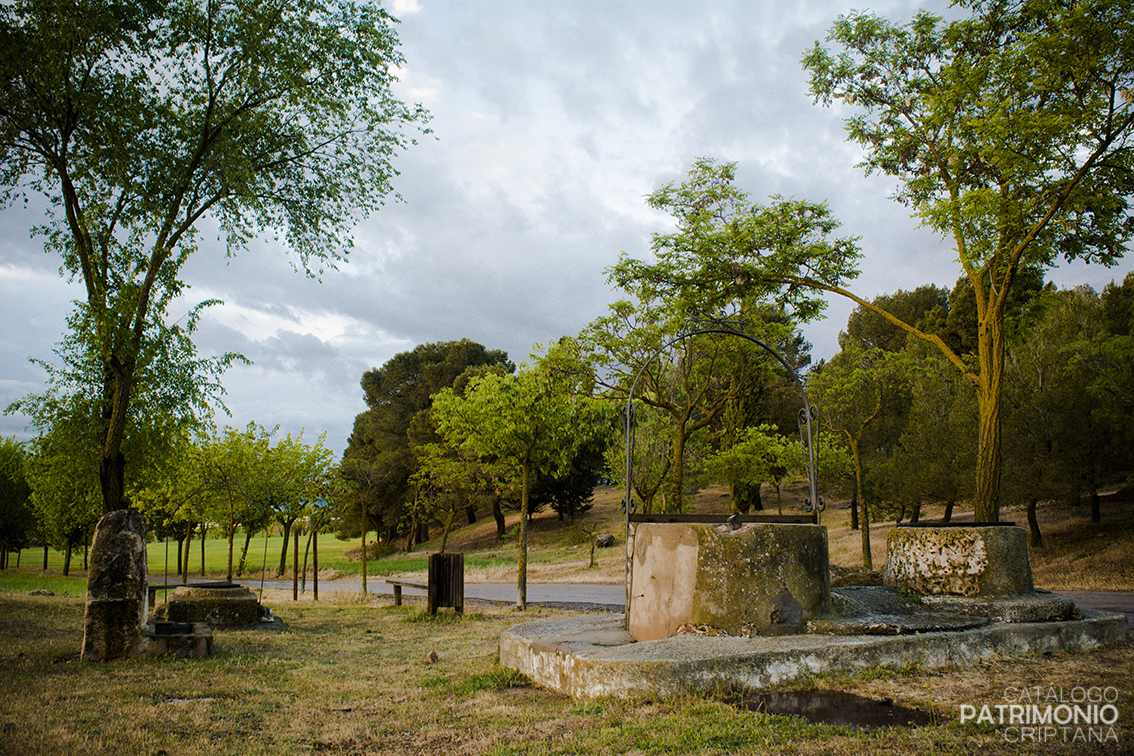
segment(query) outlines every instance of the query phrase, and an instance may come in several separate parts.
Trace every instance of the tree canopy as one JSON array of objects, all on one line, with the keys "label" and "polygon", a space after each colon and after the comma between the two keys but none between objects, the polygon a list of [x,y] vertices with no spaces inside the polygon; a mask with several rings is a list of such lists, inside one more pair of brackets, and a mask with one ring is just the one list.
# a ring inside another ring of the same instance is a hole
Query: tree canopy
[{"label": "tree canopy", "polygon": [[827,104],[837,100],[858,111],[847,120],[849,137],[864,150],[863,168],[898,178],[897,200],[911,207],[915,219],[951,240],[963,274],[972,287],[976,326],[976,359],[966,360],[936,333],[925,331],[848,290],[860,258],[857,240],[832,238],[837,225],[825,205],[773,197],[767,206],[750,204],[746,194],[734,186],[735,165],[699,159],[682,185],[670,184],[651,198],[651,205],[671,210],[679,227],[675,233],[654,236],[655,262],[620,260],[617,278],[644,282],[654,294],[703,303],[746,294],[776,300],[806,319],[821,310],[823,291],[845,296],[934,347],[976,386],[980,413],[974,511],[978,521],[998,520],[1001,467],[1001,395],[1003,390],[1006,311],[1025,271],[1045,269],[1059,258],[1113,264],[1122,256],[1134,230],[1129,203],[1134,156],[1134,83],[1134,10],[1129,0],[1064,3],[1057,0],[960,1],[972,15],[950,23],[923,11],[903,26],[864,12],[839,18],[828,36],[834,53],[818,43],[803,59],[816,101]]},{"label": "tree canopy", "polygon": [[527,531],[531,487],[537,472],[560,474],[571,465],[580,446],[595,437],[609,432],[614,405],[590,396],[589,386],[579,383],[577,373],[561,368],[574,360],[560,348],[553,348],[534,365],[515,374],[490,373],[472,378],[462,397],[449,388],[434,396],[433,413],[440,432],[447,443],[464,447],[482,457],[494,459],[520,480],[521,508],[517,590],[517,608],[526,609],[527,581]]},{"label": "tree canopy", "polygon": [[83,283],[85,295],[75,322],[98,366],[100,443],[99,477],[104,510],[119,508],[125,488],[124,436],[133,403],[138,365],[165,303],[182,292],[181,267],[197,247],[197,225],[206,215],[217,221],[231,254],[261,234],[281,234],[309,274],[347,257],[351,229],[360,214],[377,208],[391,192],[392,158],[412,140],[407,131],[424,123],[427,113],[396,100],[390,89],[401,60],[393,20],[382,8],[349,0],[239,0],[230,3],[166,2],[115,3],[20,0],[0,7],[0,179],[6,202],[28,192],[45,195],[54,209],[46,224],[36,230],[61,260],[62,273]]}]

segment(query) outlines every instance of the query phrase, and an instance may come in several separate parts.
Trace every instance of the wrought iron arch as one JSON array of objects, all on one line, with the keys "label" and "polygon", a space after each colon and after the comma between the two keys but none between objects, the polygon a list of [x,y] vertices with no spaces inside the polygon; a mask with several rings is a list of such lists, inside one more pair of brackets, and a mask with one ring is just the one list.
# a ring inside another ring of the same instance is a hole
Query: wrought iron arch
[{"label": "wrought iron arch", "polygon": [[817,420],[817,413],[810,403],[804,383],[795,369],[773,348],[761,340],[734,327],[731,322],[720,320],[710,320],[706,325],[682,333],[664,344],[649,357],[638,370],[631,385],[624,414],[626,461],[626,495],[621,502],[622,510],[627,516],[627,528],[629,523],[629,515],[637,508],[632,495],[634,435],[634,408],[633,401],[636,385],[647,366],[662,353],[679,342],[694,336],[714,333],[740,337],[758,345],[774,357],[782,365],[801,392],[803,406],[798,415],[798,423],[810,493],[804,503],[805,512],[816,512],[816,522],[820,513],[825,507],[825,501],[818,495],[815,442],[817,431],[813,425]]}]

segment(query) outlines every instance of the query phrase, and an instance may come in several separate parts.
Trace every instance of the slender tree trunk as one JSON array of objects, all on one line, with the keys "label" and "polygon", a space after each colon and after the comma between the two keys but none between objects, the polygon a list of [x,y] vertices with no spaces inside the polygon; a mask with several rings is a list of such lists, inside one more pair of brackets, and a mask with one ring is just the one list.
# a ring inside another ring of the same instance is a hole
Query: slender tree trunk
[{"label": "slender tree trunk", "polygon": [[858,439],[854,437],[851,444],[851,450],[855,468],[857,498],[861,507],[860,520],[863,566],[868,570],[873,570],[873,565],[870,536],[870,516],[864,492],[862,463]]},{"label": "slender tree trunk", "polygon": [[293,601],[298,601],[299,587],[299,529],[297,528],[294,533],[293,562]]},{"label": "slender tree trunk", "polygon": [[1004,344],[1003,321],[1000,313],[1004,297],[998,294],[998,301],[989,304],[978,326],[978,345],[980,372],[977,390],[979,413],[976,484],[974,500],[974,521],[978,523],[999,522],[1001,469],[1001,399],[1004,371]]},{"label": "slender tree trunk", "polygon": [[43,547],[43,572],[46,572],[48,568],[49,550],[49,546],[45,543]]},{"label": "slender tree trunk", "polygon": [[200,524],[201,536],[200,544],[201,566],[200,571],[201,577],[206,577],[206,544],[207,530],[208,530],[206,522],[203,519]]},{"label": "slender tree trunk", "polygon": [[71,539],[69,537],[66,543],[63,570],[63,576],[69,576],[70,565],[72,556],[72,548],[73,544]]},{"label": "slender tree trunk", "polygon": [[1038,503],[1038,498],[1031,498],[1027,507],[1027,520],[1029,527],[1029,537],[1030,545],[1034,548],[1043,548],[1043,542],[1042,534],[1039,527],[1036,511]]},{"label": "slender tree trunk", "polygon": [[679,424],[673,439],[672,462],[673,466],[672,487],[672,502],[666,502],[664,513],[681,513],[683,509],[683,484],[685,437],[683,424]]},{"label": "slender tree trunk", "polygon": [[302,571],[300,582],[300,586],[301,592],[305,592],[306,588],[308,562],[311,550],[313,535],[314,537],[314,530],[309,532],[307,541],[305,546],[304,553]]},{"label": "slender tree trunk", "polygon": [[233,577],[233,563],[234,549],[235,527],[235,523],[230,523],[227,527],[227,564],[226,579],[228,583],[232,583]]},{"label": "slender tree trunk", "polygon": [[467,524],[471,525],[477,523],[476,510],[475,506],[470,502],[466,507],[465,511],[466,513]]},{"label": "slender tree trunk", "polygon": [[495,495],[492,501],[492,511],[493,517],[496,523],[496,530],[497,528],[496,538],[501,539],[506,535],[506,524],[505,517],[502,511],[501,504],[501,496]]},{"label": "slender tree trunk", "polygon": [[246,561],[251,539],[253,536],[253,530],[250,528],[246,528],[245,532],[246,536],[244,544],[242,549],[237,572],[238,576],[243,575],[246,567]]},{"label": "slender tree trunk", "polygon": [[526,462],[522,468],[522,481],[520,529],[518,560],[517,585],[517,610],[526,611],[527,577],[527,549],[530,465]]},{"label": "slender tree trunk", "polygon": [[851,506],[851,518],[850,529],[855,530],[859,529],[859,518],[858,495],[857,480],[856,483],[856,487],[852,493]]},{"label": "slender tree trunk", "polygon": [[920,522],[920,519],[922,503],[919,501],[912,505],[912,512],[910,522],[915,523]]},{"label": "slender tree trunk", "polygon": [[947,501],[945,509],[943,514],[942,521],[947,523],[951,521],[953,511],[955,504],[955,500],[951,499]]},{"label": "slender tree trunk", "polygon": [[183,585],[187,584],[187,578],[189,570],[189,564],[192,540],[193,524],[186,522],[184,559],[183,569],[181,571],[181,581]]},{"label": "slender tree trunk", "polygon": [[450,532],[452,523],[456,515],[457,511],[454,507],[449,513],[444,523],[443,528],[442,540],[440,546],[439,553],[444,554],[446,549],[447,542]]},{"label": "slender tree trunk", "polygon": [[312,532],[312,571],[313,593],[313,600],[318,602],[318,575],[319,569],[318,562],[317,539],[319,527],[315,527]]},{"label": "slender tree trunk", "polygon": [[283,529],[283,541],[279,565],[277,573],[277,577],[283,575],[286,570],[286,560],[288,549],[288,543],[293,521],[294,520],[281,520],[281,524]]},{"label": "slender tree trunk", "polygon": [[1101,500],[1097,488],[1092,486],[1090,498],[1091,502],[1091,523],[1101,523]]},{"label": "slender tree trunk", "polygon": [[367,546],[366,542],[367,532],[367,520],[365,512],[363,512],[361,527],[362,531],[362,590],[364,597],[368,598],[367,575]]}]

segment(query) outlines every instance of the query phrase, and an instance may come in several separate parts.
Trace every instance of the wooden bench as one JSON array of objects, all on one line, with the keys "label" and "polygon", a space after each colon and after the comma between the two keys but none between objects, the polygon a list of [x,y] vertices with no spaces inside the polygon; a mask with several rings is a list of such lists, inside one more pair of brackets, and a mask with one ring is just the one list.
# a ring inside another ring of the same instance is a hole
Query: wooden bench
[{"label": "wooden bench", "polygon": [[420,582],[392,579],[387,579],[386,582],[393,586],[394,603],[397,607],[402,605],[402,591],[403,587],[413,588],[428,591],[428,585]]}]

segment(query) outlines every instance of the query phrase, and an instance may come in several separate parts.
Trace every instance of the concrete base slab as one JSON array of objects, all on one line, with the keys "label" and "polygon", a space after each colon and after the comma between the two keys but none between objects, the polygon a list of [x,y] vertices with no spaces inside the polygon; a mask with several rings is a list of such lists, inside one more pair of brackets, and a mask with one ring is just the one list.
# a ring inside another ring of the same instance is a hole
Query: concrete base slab
[{"label": "concrete base slab", "polygon": [[1128,640],[1126,617],[1118,613],[1083,611],[1080,620],[1037,623],[999,623],[962,631],[889,636],[820,635],[810,634],[748,638],[724,636],[685,635],[635,643],[624,629],[622,615],[591,615],[586,617],[520,624],[503,633],[500,643],[500,664],[530,677],[535,683],[581,700],[603,697],[660,697],[694,691],[743,688],[759,689],[826,673],[852,674],[876,668],[970,666],[1000,657],[1034,656],[1046,652],[1079,652]]}]

